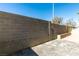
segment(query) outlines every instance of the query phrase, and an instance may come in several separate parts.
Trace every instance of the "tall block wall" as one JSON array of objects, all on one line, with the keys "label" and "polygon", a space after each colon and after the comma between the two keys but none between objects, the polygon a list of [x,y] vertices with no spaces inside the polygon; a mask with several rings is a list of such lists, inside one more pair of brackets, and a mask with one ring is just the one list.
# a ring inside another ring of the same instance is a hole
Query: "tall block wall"
[{"label": "tall block wall", "polygon": [[67,33],[68,32],[68,28],[67,27],[63,25],[51,24],[51,28],[54,29],[54,33],[58,35],[60,34]]},{"label": "tall block wall", "polygon": [[0,15],[0,55],[6,55],[14,52],[25,48],[34,46],[48,41],[52,39],[50,38],[49,40],[49,34],[48,21],[46,21],[34,18],[27,17],[18,15],[12,14],[1,12]]}]

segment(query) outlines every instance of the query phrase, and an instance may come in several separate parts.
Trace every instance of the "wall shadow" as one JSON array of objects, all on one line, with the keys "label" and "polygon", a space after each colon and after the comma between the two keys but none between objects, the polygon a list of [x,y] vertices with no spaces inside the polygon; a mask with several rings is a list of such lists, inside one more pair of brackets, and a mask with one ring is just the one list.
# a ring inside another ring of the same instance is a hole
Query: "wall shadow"
[{"label": "wall shadow", "polygon": [[26,49],[18,51],[12,54],[8,55],[9,56],[37,56],[39,55],[35,53],[37,52],[35,52],[30,48],[26,48]]}]

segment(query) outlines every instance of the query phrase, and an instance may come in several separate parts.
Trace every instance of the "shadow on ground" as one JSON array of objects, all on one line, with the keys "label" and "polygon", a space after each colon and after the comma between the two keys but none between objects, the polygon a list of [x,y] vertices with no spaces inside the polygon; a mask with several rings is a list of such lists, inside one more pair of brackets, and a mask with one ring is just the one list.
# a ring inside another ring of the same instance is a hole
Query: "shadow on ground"
[{"label": "shadow on ground", "polygon": [[26,48],[28,49],[21,50],[9,55],[10,56],[39,56],[30,48]]}]

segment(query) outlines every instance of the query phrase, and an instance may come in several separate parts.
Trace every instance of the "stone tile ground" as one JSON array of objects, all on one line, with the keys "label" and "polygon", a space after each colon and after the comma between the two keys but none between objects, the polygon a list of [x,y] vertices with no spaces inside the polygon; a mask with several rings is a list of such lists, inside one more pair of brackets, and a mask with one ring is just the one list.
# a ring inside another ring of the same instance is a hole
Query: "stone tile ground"
[{"label": "stone tile ground", "polygon": [[79,55],[79,44],[69,41],[65,40],[53,40],[55,41],[51,41],[40,45],[32,48],[38,55],[43,56],[75,56]]}]

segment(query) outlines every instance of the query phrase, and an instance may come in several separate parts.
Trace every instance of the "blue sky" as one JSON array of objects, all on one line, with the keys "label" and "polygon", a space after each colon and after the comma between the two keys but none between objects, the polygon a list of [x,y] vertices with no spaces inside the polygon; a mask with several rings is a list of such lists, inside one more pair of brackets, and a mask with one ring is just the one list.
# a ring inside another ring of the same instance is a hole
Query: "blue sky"
[{"label": "blue sky", "polygon": [[79,19],[79,15],[77,14],[79,11],[79,3],[55,3],[54,6],[54,10],[55,16],[63,17],[64,20],[73,19],[73,20],[79,22],[77,20]]},{"label": "blue sky", "polygon": [[51,20],[52,19],[52,15],[53,11],[52,12],[53,8],[53,4],[51,3],[0,3],[0,11],[3,11],[13,13],[22,15],[27,16],[33,17],[45,20]]}]

